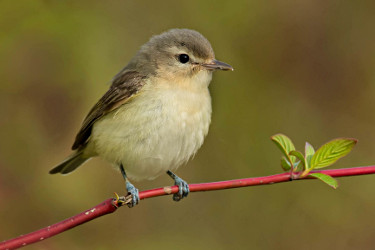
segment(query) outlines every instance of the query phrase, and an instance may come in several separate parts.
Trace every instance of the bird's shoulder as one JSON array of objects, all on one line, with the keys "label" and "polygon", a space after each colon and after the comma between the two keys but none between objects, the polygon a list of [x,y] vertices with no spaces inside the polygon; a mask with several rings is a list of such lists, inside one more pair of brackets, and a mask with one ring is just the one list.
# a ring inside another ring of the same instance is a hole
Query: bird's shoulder
[{"label": "bird's shoulder", "polygon": [[92,129],[93,124],[99,119],[108,113],[116,109],[130,100],[131,97],[138,93],[141,88],[145,85],[145,76],[140,73],[136,71],[128,70],[124,70],[115,76],[109,89],[92,108],[84,120],[81,128],[76,136],[74,143],[72,147],[73,150],[78,149],[83,146],[87,143],[90,137]]}]

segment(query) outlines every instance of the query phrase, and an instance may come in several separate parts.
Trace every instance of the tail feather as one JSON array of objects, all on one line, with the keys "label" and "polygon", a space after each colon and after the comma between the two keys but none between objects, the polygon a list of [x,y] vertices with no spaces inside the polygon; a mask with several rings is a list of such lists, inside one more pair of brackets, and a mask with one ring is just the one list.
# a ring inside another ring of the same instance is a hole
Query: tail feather
[{"label": "tail feather", "polygon": [[58,173],[65,174],[69,173],[73,171],[90,158],[83,157],[83,151],[77,151],[71,155],[61,163],[49,171],[50,174],[54,174]]}]

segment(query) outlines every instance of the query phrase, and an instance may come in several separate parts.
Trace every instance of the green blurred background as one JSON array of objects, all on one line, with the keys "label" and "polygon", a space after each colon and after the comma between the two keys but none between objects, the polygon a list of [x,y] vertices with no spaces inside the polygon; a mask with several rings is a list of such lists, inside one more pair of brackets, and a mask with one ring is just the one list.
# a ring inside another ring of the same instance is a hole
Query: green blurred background
[{"label": "green blurred background", "polygon": [[[300,1],[296,0],[262,1],[61,1],[0,1],[0,240],[11,238],[57,222],[91,207],[112,196],[114,191],[125,194],[123,178],[103,160],[94,159],[69,176],[50,176],[47,171],[70,153],[70,147],[84,117],[92,106],[108,88],[110,80],[151,36],[176,27],[196,29],[211,41],[218,59],[233,65],[235,72],[216,72],[210,87],[213,100],[213,119],[206,142],[195,158],[176,173],[191,183],[206,182],[267,175],[282,172],[279,163],[281,154],[268,137],[282,131],[293,139],[298,148],[302,148],[306,139],[316,147],[335,137],[355,137],[360,141],[351,154],[334,165],[340,168],[375,164],[375,112],[375,60],[375,1]],[[146,200],[134,209],[122,208],[114,214],[103,217],[30,247],[35,249],[234,249],[368,249],[375,245],[375,175],[340,179],[340,187],[336,191],[318,181],[306,181],[220,191],[191,194],[188,199],[178,203],[173,202],[170,196]],[[166,174],[154,181],[135,183],[141,190],[173,184]]]}]

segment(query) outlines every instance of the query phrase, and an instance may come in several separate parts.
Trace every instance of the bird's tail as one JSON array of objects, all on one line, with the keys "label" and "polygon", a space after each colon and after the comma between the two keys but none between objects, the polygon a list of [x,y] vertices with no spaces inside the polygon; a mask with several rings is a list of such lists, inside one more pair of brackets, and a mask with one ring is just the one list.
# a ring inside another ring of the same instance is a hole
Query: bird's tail
[{"label": "bird's tail", "polygon": [[69,173],[73,171],[81,165],[90,158],[84,157],[83,155],[83,151],[76,151],[61,163],[49,171],[50,174],[54,174],[58,173],[65,174]]}]

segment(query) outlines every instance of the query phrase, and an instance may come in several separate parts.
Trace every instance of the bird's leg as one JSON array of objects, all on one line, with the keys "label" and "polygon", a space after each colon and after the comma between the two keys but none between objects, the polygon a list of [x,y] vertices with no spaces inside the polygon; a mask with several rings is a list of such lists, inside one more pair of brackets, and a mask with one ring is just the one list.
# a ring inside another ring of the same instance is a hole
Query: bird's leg
[{"label": "bird's leg", "polygon": [[127,204],[129,208],[133,207],[138,204],[140,199],[139,198],[139,190],[136,188],[135,188],[133,184],[131,184],[126,175],[126,173],[124,169],[122,164],[120,164],[120,168],[121,172],[126,184],[126,188],[129,195],[130,194],[132,196],[132,200],[131,202]]},{"label": "bird's leg", "polygon": [[180,201],[182,198],[187,197],[190,191],[189,188],[188,183],[176,175],[172,172],[168,170],[167,173],[175,182],[174,184],[178,186],[179,190],[177,194],[176,192],[173,196],[173,200],[176,201]]}]

